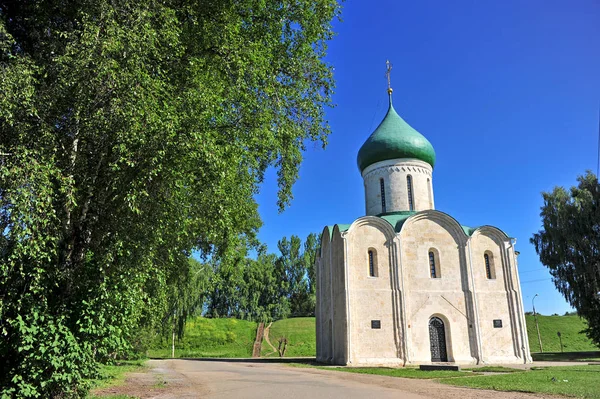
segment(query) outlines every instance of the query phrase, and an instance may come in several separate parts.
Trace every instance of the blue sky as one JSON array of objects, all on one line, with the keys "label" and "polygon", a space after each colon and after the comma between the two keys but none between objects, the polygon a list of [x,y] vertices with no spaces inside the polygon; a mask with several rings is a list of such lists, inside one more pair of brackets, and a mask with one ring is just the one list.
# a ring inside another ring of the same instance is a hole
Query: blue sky
[{"label": "blue sky", "polygon": [[495,225],[516,238],[525,309],[531,311],[531,300],[537,292],[536,310],[544,314],[563,313],[570,308],[554,287],[528,239],[540,228],[541,191],[551,191],[554,186],[571,186],[586,169],[596,170],[600,97],[600,3],[596,0],[559,1],[545,0],[469,1],[465,0],[375,1],[346,1],[341,22],[334,25],[337,35],[330,44],[326,61],[334,66],[337,89],[334,96],[335,108],[326,110],[332,133],[325,151],[317,144],[309,144],[294,191],[294,200],[284,213],[277,213],[275,174],[270,172],[257,198],[263,223],[258,237],[275,253],[278,239],[295,234],[303,238],[311,232],[320,232],[325,225],[350,222],[364,214],[364,196],[362,180],[356,164],[356,152],[385,115],[387,107],[385,60],[393,62],[392,82],[395,109],[412,126],[428,138],[436,150],[437,158],[433,176],[436,209],[449,213],[462,224],[470,226]]}]

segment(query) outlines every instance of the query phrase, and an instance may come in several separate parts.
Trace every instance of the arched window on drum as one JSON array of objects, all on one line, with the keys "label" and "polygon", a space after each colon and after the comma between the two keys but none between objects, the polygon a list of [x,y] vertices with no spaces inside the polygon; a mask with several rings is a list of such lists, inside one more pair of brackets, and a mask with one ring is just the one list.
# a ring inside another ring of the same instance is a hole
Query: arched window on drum
[{"label": "arched window on drum", "polygon": [[385,189],[385,185],[384,180],[382,177],[380,180],[380,188],[381,204],[382,212],[380,213],[386,213],[386,206]]},{"label": "arched window on drum", "polygon": [[413,187],[412,175],[411,177],[411,175],[407,175],[406,179],[407,183],[407,188],[408,202],[410,212],[415,210],[414,202]]}]

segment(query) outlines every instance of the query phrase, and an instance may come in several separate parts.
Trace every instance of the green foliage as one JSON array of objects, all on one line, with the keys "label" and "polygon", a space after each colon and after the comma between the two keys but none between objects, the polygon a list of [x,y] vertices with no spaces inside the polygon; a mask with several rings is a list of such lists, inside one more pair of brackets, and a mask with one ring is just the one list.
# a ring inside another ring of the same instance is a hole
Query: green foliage
[{"label": "green foliage", "polygon": [[167,310],[162,323],[162,332],[165,336],[172,332],[174,328],[179,338],[183,337],[185,324],[188,318],[197,314],[201,314],[207,294],[210,290],[210,283],[212,275],[212,270],[209,264],[204,264],[193,258],[189,258],[181,267],[171,274],[169,281],[167,281]]},{"label": "green foliage", "polygon": [[276,256],[272,254],[266,254],[264,248],[260,248],[256,259],[249,258],[244,251],[240,250],[235,258],[213,263],[213,270],[212,291],[208,294],[207,313],[210,317],[234,317],[242,319],[258,321],[266,321],[286,317],[289,312],[288,300],[280,291],[280,281],[275,269]]},{"label": "green foliage", "polygon": [[[539,315],[537,316],[544,352],[561,352],[559,337],[556,332],[561,332],[564,352],[586,351],[596,351],[600,350],[586,335],[584,332],[587,328],[587,323],[578,316],[543,316]],[[537,332],[533,315],[526,315],[526,321],[529,340],[529,344],[531,352],[539,352],[539,346]]]},{"label": "green foliage", "polygon": [[569,367],[551,367],[524,372],[506,373],[499,375],[444,379],[440,382],[451,385],[482,389],[491,389],[501,391],[511,391],[528,392],[570,396],[582,398],[600,398],[600,391],[598,387],[600,383],[600,366],[574,366]]},{"label": "green foliage", "polygon": [[543,228],[530,239],[543,264],[549,268],[556,288],[588,323],[587,336],[600,346],[600,187],[596,176],[588,171],[585,176],[578,177],[579,185],[568,190],[558,186],[550,193],[543,193],[544,203],[541,209]]},{"label": "green foliage", "polygon": [[290,241],[284,236],[278,243],[278,248],[281,254],[277,261],[277,271],[282,281],[282,295],[289,299],[290,305],[290,315],[294,317],[314,315],[316,301],[315,290],[315,281],[314,264],[318,242],[315,234],[312,233],[308,236],[302,251],[302,243],[299,237],[292,235]]},{"label": "green foliage", "polygon": [[340,11],[334,0],[284,2],[245,0],[134,1],[74,0],[55,2],[43,0],[34,2],[0,1],[0,74],[3,80],[0,101],[0,321],[1,395],[19,397],[79,397],[86,388],[84,379],[93,376],[98,363],[129,354],[141,328],[154,328],[173,310],[177,325],[199,307],[189,293],[205,280],[184,284],[183,296],[167,290],[181,285],[194,269],[187,261],[194,249],[207,259],[228,258],[241,243],[252,241],[260,222],[254,197],[268,167],[276,167],[279,182],[278,203],[282,210],[290,200],[306,140],[325,143],[329,130],[323,116],[333,88],[331,68],[322,61],[328,40],[332,37],[331,21]]},{"label": "green foliage", "polygon": [[211,290],[207,297],[207,315],[211,317],[230,317],[267,322],[291,316],[314,316],[315,301],[314,264],[318,241],[315,234],[311,233],[307,238],[302,251],[302,240],[296,236],[292,236],[289,242],[285,236],[278,244],[281,255],[267,254],[264,246],[259,248],[256,260],[247,256],[246,247],[240,247],[231,255],[211,263],[212,271]]},{"label": "green foliage", "polygon": [[243,303],[244,304],[243,315],[246,319],[265,322],[280,319],[286,317],[289,313],[289,302],[287,297],[281,295],[279,288],[280,284],[279,276],[276,273],[276,255],[260,253],[256,260],[246,259],[246,266],[244,269],[244,285],[241,294],[244,298]]},{"label": "green foliage", "polygon": [[573,316],[577,315],[577,312],[575,311],[566,311],[564,314],[564,316]]},{"label": "green foliage", "polygon": [[[200,317],[196,317],[188,320],[185,326],[185,332],[182,338],[177,340],[175,353],[176,357],[251,357],[253,345],[256,335],[257,323],[248,321],[229,318],[212,319]],[[149,357],[171,358],[171,340],[159,337],[148,351]]]}]

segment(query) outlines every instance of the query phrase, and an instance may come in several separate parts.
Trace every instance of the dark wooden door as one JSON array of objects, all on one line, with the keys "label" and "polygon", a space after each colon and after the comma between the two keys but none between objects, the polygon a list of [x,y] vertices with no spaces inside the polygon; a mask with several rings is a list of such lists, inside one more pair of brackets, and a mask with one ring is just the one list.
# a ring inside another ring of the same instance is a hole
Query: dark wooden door
[{"label": "dark wooden door", "polygon": [[431,358],[432,362],[448,362],[447,354],[445,332],[444,324],[442,320],[436,317],[434,317],[430,320],[429,325],[430,344],[431,352]]}]

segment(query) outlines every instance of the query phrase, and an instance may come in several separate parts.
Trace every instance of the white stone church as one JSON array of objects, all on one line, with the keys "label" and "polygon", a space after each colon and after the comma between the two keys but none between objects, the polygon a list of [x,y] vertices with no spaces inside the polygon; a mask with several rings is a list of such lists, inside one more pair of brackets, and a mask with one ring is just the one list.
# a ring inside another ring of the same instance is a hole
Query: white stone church
[{"label": "white stone church", "polygon": [[392,107],[391,89],[389,89],[389,109],[384,119],[359,150],[357,160],[364,182],[366,215],[349,224],[339,224],[325,227],[322,234],[321,248],[316,260],[317,282],[316,327],[318,361],[337,365],[383,365],[398,366],[444,362],[470,364],[531,363],[514,241],[497,227],[485,226],[473,228],[462,225],[449,214],[434,209],[433,171],[436,153],[429,141],[401,118]]}]

